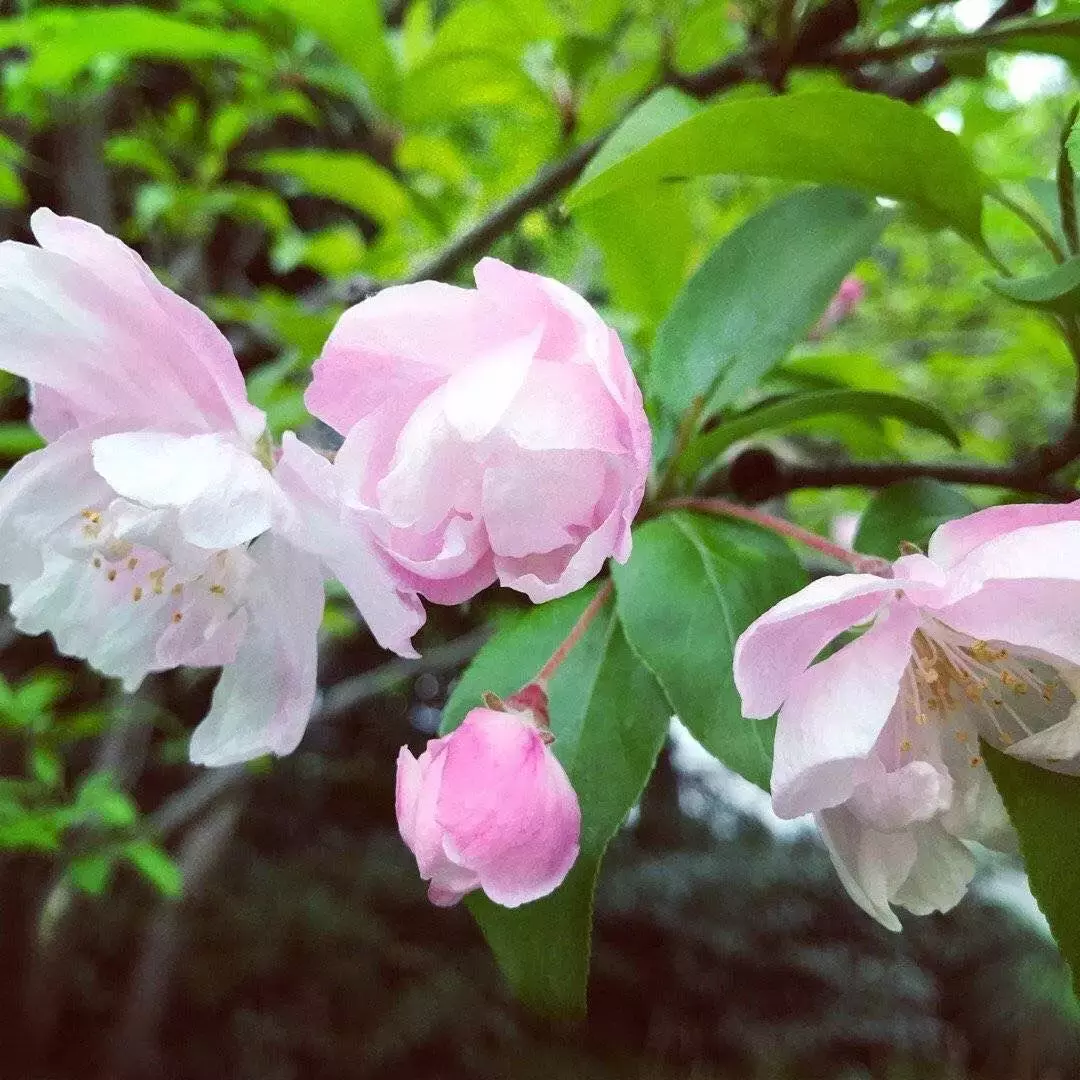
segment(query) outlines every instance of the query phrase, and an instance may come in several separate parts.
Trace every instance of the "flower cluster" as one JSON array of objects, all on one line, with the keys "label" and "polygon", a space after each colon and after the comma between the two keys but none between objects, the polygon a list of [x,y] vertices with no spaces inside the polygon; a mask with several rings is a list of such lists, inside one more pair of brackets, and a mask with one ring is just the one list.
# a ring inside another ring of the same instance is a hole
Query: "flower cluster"
[{"label": "flower cluster", "polygon": [[[222,667],[210,709],[191,739],[191,760],[216,766],[294,749],[302,736],[315,700],[317,639],[327,578],[341,580],[379,644],[407,657],[425,616],[421,600],[457,604],[497,581],[539,601],[568,594],[596,575],[608,555],[625,561],[650,461],[650,437],[639,390],[617,337],[579,296],[559,284],[488,259],[476,268],[476,291],[428,282],[386,290],[345,313],[326,344],[307,397],[311,411],[344,436],[337,455],[322,455],[288,432],[275,448],[226,339],[204,314],[161,284],[134,251],[91,224],[40,210],[31,219],[38,245],[0,243],[0,323],[5,341],[3,367],[29,382],[33,423],[48,445],[22,459],[0,482],[0,582],[10,586],[15,626],[26,634],[51,633],[58,648],[135,689],[147,674],[182,666]],[[484,713],[401,769],[399,803],[403,831],[424,867],[461,862],[455,875],[431,869],[433,899],[444,900],[480,884],[509,903],[554,887],[575,857],[579,824],[573,791],[536,729],[516,717]],[[484,775],[491,785],[534,794],[554,815],[537,826],[547,840],[538,874],[512,885],[467,792]]]},{"label": "flower cluster", "polygon": [[[856,574],[820,579],[773,607],[746,630],[737,644],[734,673],[746,717],[768,717],[779,709],[772,778],[773,807],[784,818],[813,812],[842,881],[857,902],[887,927],[900,929],[892,904],[919,913],[948,910],[962,897],[975,869],[966,841],[998,847],[1012,844],[1011,830],[980,750],[980,740],[1012,756],[1061,772],[1080,774],[1080,627],[1074,615],[1080,600],[1080,505],[1001,505],[944,525],[932,536],[926,554],[903,554],[888,575]],[[859,635],[829,652],[837,637],[854,629]]]}]

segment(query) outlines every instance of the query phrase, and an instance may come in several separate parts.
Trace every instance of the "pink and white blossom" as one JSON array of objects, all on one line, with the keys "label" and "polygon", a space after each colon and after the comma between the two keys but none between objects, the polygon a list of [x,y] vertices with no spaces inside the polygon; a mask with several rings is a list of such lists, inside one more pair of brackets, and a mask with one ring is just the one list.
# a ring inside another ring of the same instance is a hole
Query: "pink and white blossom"
[{"label": "pink and white blossom", "polygon": [[[814,812],[843,880],[858,902],[888,927],[899,928],[891,903],[919,912],[948,909],[959,900],[975,868],[963,840],[999,846],[1011,842],[1007,819],[980,752],[980,739],[1013,756],[1059,772],[1080,773],[1080,625],[1074,616],[1080,597],[1080,505],[995,507],[942,526],[932,537],[926,554],[905,554],[893,564],[891,577],[854,573],[818,580],[773,607],[746,630],[736,645],[734,673],[747,718],[768,717],[779,709],[772,778],[773,807],[782,818]],[[820,659],[839,635],[857,628],[859,635]]]},{"label": "pink and white blossom", "polygon": [[497,580],[539,602],[573,592],[596,575],[609,555],[624,562],[630,552],[630,526],[642,499],[650,461],[650,434],[639,389],[618,338],[581,297],[559,283],[486,258],[475,268],[476,290],[426,282],[387,289],[345,312],[328,340],[306,398],[310,410],[346,437],[335,463],[344,524],[375,528],[403,587],[444,605],[464,601]]},{"label": "pink and white blossom", "polygon": [[863,281],[855,275],[846,275],[823,313],[807,335],[813,341],[821,338],[850,315],[862,300],[867,289]]},{"label": "pink and white blossom", "polygon": [[0,329],[3,367],[30,382],[32,421],[49,445],[16,463],[0,483],[0,581],[10,585],[15,626],[27,634],[51,632],[61,652],[80,657],[133,690],[148,673],[184,665],[224,667],[209,714],[194,733],[190,750],[194,761],[217,765],[295,748],[307,722],[315,695],[316,639],[323,608],[323,580],[329,573],[346,579],[380,643],[404,653],[422,617],[417,604],[394,587],[372,543],[323,535],[310,508],[326,497],[298,479],[304,468],[316,472],[328,463],[292,438],[286,447],[287,468],[277,469],[262,413],[248,402],[243,379],[228,342],[204,314],[159,283],[135,252],[91,224],[39,210],[31,220],[39,246],[0,243]]},{"label": "pink and white blossom", "polygon": [[429,882],[428,898],[439,906],[450,906],[478,887],[497,903],[512,908],[547,895],[563,881],[578,855],[581,822],[578,801],[568,778],[538,728],[526,715],[477,707],[450,735],[430,741],[418,760],[403,746],[398,757],[396,812],[401,837],[416,858],[421,878]]}]

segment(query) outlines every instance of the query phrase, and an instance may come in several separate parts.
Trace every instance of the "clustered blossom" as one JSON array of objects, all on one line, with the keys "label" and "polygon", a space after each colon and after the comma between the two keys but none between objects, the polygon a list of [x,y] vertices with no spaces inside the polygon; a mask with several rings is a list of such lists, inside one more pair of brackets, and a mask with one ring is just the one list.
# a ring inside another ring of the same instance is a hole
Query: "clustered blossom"
[{"label": "clustered blossom", "polygon": [[[429,282],[388,290],[345,313],[326,345],[307,399],[312,410],[346,437],[334,458],[317,453],[290,433],[274,448],[227,340],[204,314],[159,283],[135,252],[91,224],[39,210],[31,219],[38,245],[0,243],[0,324],[4,368],[29,382],[33,423],[48,445],[24,458],[0,481],[0,582],[10,585],[14,623],[26,634],[51,633],[59,649],[136,689],[147,674],[181,666],[222,667],[209,713],[192,735],[191,760],[216,766],[294,749],[304,732],[315,698],[317,643],[327,578],[340,579],[380,644],[406,657],[425,616],[420,597],[439,603],[459,603],[497,580],[540,601],[572,592],[596,575],[609,555],[625,561],[649,466],[650,437],[639,390],[617,337],[579,296],[557,283],[487,259],[477,267],[475,292]],[[576,857],[580,816],[572,787],[535,726],[518,716],[477,709],[453,736],[433,741],[417,762],[402,750],[398,802],[400,825],[439,904],[480,886],[501,903],[519,904],[554,889]]]},{"label": "clustered blossom", "polygon": [[[773,808],[784,818],[813,812],[841,878],[855,900],[888,928],[899,929],[893,903],[916,913],[947,910],[961,898],[975,870],[966,841],[1006,847],[1012,840],[1005,813],[980,751],[979,739],[1013,756],[1062,773],[1080,773],[1080,627],[1074,615],[1080,602],[1080,506],[1015,505],[992,508],[942,526],[932,537],[926,554],[906,554],[893,563],[891,575],[851,574],[817,580],[771,609],[745,631],[736,647],[735,676],[746,717],[768,717],[779,709],[772,777]],[[863,632],[823,659],[816,658],[840,635],[857,627]]]}]

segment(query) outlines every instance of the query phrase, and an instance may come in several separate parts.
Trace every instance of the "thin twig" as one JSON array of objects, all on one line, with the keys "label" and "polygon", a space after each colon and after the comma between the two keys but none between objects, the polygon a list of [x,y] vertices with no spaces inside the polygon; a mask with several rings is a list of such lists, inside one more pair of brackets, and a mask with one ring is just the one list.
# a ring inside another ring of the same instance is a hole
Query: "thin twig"
[{"label": "thin twig", "polygon": [[603,583],[577,620],[566,637],[531,682],[543,687],[566,659],[613,593],[613,585],[610,579]]},{"label": "thin twig", "polygon": [[833,49],[828,58],[831,63],[841,67],[858,67],[866,64],[892,61],[931,52],[965,51],[981,45],[991,46],[1009,42],[1013,38],[1035,35],[1042,36],[1053,35],[1080,36],[1080,17],[1064,16],[1056,18],[1041,18],[1005,21],[964,34],[922,34],[890,45],[842,49]]},{"label": "thin twig", "polygon": [[667,501],[665,508],[682,508],[709,515],[727,517],[749,522],[802,544],[845,564],[860,572],[879,573],[889,564],[878,557],[861,555],[818,534],[771,514],[719,498],[680,498]]}]

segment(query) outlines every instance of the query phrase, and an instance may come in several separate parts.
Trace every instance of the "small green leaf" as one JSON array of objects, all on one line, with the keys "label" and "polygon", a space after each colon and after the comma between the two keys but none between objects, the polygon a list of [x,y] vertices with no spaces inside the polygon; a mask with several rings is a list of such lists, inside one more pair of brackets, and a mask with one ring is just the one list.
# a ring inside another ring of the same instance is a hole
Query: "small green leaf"
[{"label": "small green leaf", "polygon": [[988,286],[1001,295],[1022,305],[1048,309],[1066,314],[1080,313],[1080,257],[1070,258],[1045,273],[1027,278],[994,278],[987,281]]},{"label": "small green leaf", "polygon": [[863,197],[842,189],[817,188],[798,191],[765,207],[724,238],[686,284],[657,333],[648,379],[649,393],[676,414],[682,414],[698,396],[707,398],[706,414],[729,403],[759,382],[806,334],[827,305],[849,269],[870,251],[891,215]]},{"label": "small green leaf", "polygon": [[1074,993],[1080,998],[1080,909],[1076,903],[1080,891],[1080,842],[1075,825],[1080,811],[1080,778],[1056,773],[1014,758],[983,743],[982,748],[987,765],[1019,837],[1020,847],[1032,892],[1048,922],[1059,949],[1071,969]]},{"label": "small green leaf", "polygon": [[847,413],[870,418],[891,417],[903,420],[916,427],[939,434],[955,447],[959,447],[959,437],[947,418],[935,407],[925,402],[889,392],[849,389],[819,391],[786,397],[779,401],[769,402],[720,424],[714,429],[691,443],[683,457],[681,471],[686,475],[693,475],[733,444],[761,431],[773,430],[817,416],[835,413]]},{"label": "small green leaf", "polygon": [[105,854],[94,853],[74,858],[67,866],[66,873],[72,884],[82,891],[90,895],[99,896],[106,890],[113,867],[112,859]]},{"label": "small green leaf", "polygon": [[50,788],[58,787],[62,783],[63,777],[63,762],[60,756],[50,748],[40,745],[34,747],[31,753],[31,764],[34,777],[42,784]]},{"label": "small green leaf", "polygon": [[731,669],[735,642],[745,628],[772,605],[801,588],[807,579],[793,553],[782,540],[760,529],[740,523],[679,512],[651,521],[635,530],[633,554],[625,566],[613,566],[619,615],[632,648],[658,679],[679,718],[704,747],[726,765],[768,791],[775,722],[743,719]]},{"label": "small green leaf", "polygon": [[73,809],[79,818],[88,819],[105,826],[121,828],[133,825],[138,819],[137,808],[128,795],[115,787],[114,781],[108,772],[90,774],[81,784],[77,792]]},{"label": "small green leaf", "polygon": [[[581,855],[567,879],[552,895],[514,910],[499,907],[478,894],[467,901],[515,992],[529,1006],[550,1014],[576,1013],[584,1009],[590,942],[592,899],[598,869],[605,849],[641,793],[665,737],[671,711],[656,681],[630,651],[611,604],[595,619],[553,679],[550,688],[551,727],[557,737],[552,749],[564,766],[578,796],[582,814]],[[454,728],[487,690],[507,696],[533,677],[570,630],[595,591],[595,585],[562,600],[547,603],[503,625],[463,675],[445,710],[444,731]]]},{"label": "small green leaf", "polygon": [[125,844],[122,849],[122,854],[164,895],[173,898],[179,897],[183,890],[183,881],[180,869],[165,851],[156,844],[146,840],[136,840]]},{"label": "small green leaf", "polygon": [[[602,171],[585,175],[566,200],[571,208],[584,205],[623,187],[650,184],[663,179],[723,173],[775,177],[844,186],[909,202],[937,223],[954,225],[964,236],[981,245],[981,209],[986,183],[963,144],[919,109],[881,96],[847,91],[826,91],[722,102],[705,109],[624,156]],[[626,139],[618,130],[611,139]]]},{"label": "small green leaf", "polygon": [[854,544],[855,549],[861,553],[893,559],[897,557],[900,544],[905,541],[924,548],[935,528],[945,522],[966,515],[977,508],[971,500],[953,488],[930,478],[918,478],[889,485],[875,496],[862,514]]},{"label": "small green leaf", "polygon": [[331,199],[364,213],[382,225],[392,225],[401,221],[410,211],[411,201],[408,192],[390,172],[363,154],[340,151],[312,150],[276,150],[253,156],[250,160],[251,167],[267,172],[283,174],[296,180],[306,193]]}]

